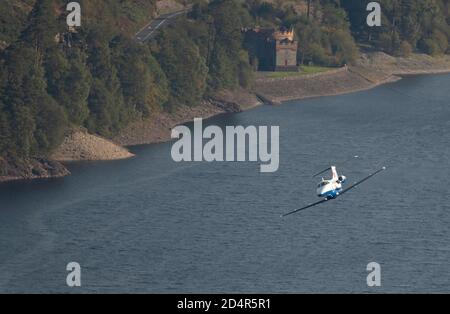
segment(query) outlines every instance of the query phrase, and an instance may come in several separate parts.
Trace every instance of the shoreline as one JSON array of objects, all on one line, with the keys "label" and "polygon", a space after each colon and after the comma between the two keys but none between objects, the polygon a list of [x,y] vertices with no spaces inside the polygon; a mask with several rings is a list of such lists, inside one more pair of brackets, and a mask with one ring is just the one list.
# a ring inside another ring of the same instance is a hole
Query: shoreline
[{"label": "shoreline", "polygon": [[0,157],[0,170],[9,174],[5,176],[0,176],[0,183],[23,181],[28,181],[38,179],[49,179],[65,177],[71,174],[67,168],[59,162],[42,157],[10,160],[7,158]]},{"label": "shoreline", "polygon": [[89,134],[87,130],[82,128],[78,128],[69,131],[61,145],[54,151],[50,157],[53,160],[60,162],[85,161],[95,161],[120,160],[134,157],[134,154],[130,153],[127,149],[117,144],[110,140],[106,139],[94,134]]},{"label": "shoreline", "polygon": [[261,76],[256,78],[253,90],[249,91],[238,89],[234,91],[220,91],[213,98],[203,101],[200,105],[193,107],[181,107],[175,113],[159,112],[149,118],[133,122],[115,137],[111,139],[105,139],[95,135],[89,134],[83,129],[71,130],[62,145],[51,155],[50,160],[45,158],[35,158],[9,165],[4,159],[0,159],[0,166],[4,169],[12,170],[15,175],[0,176],[0,183],[23,180],[58,178],[70,175],[70,171],[62,164],[69,162],[84,161],[107,161],[125,159],[135,157],[126,147],[167,142],[171,140],[171,129],[175,126],[190,122],[195,118],[200,118],[206,119],[229,113],[237,113],[249,110],[264,104],[275,105],[312,98],[336,96],[368,90],[401,80],[403,77],[419,75],[434,75],[450,73],[450,56],[435,58],[423,55],[415,55],[411,58],[397,58],[381,53],[376,53],[369,55],[363,54],[357,64],[314,74],[273,78]]},{"label": "shoreline", "polygon": [[[317,79],[321,77],[327,77],[332,79],[336,79],[335,74],[339,71],[348,71],[358,75],[367,82],[367,85],[357,88],[348,88],[331,93],[327,92],[315,94],[308,94],[300,97],[294,96],[286,96],[282,99],[276,98],[268,98],[263,94],[256,91],[248,92],[255,96],[260,102],[244,108],[239,104],[240,109],[236,111],[219,111],[211,114],[200,116],[201,118],[206,119],[229,113],[237,113],[250,110],[262,105],[281,105],[288,102],[297,101],[313,98],[337,96],[369,90],[383,85],[396,82],[402,80],[404,77],[422,75],[429,75],[450,74],[450,63],[447,68],[443,69],[422,70],[395,71],[389,74],[383,73],[381,79],[374,81],[360,73],[353,67],[345,67],[320,73],[285,79],[272,78],[273,82],[282,80],[287,81],[293,81],[305,79]],[[130,143],[126,141],[121,144],[126,147],[163,143],[171,140],[170,136],[156,139],[148,139],[143,142],[133,143],[135,142]],[[173,126],[191,122],[196,116],[185,119],[174,120]],[[122,142],[116,138],[112,140],[117,143]]]},{"label": "shoreline", "polygon": [[[285,103],[314,98],[338,96],[353,93],[369,90],[385,84],[392,83],[401,80],[401,77],[393,75],[376,82],[371,81],[357,73],[355,73],[348,69],[342,68],[342,70],[347,72],[343,76],[348,76],[348,80],[354,82],[361,81],[355,86],[339,86],[324,90],[332,90],[325,92],[306,92],[299,94],[290,94],[276,95],[259,92],[261,96],[274,105],[281,105]],[[300,78],[296,80],[289,80],[291,84],[287,87],[294,89],[301,86],[306,80],[311,81],[306,83],[318,84],[321,83],[320,86],[325,83],[338,81],[342,76],[339,78],[336,77],[335,73],[329,73],[325,72],[313,78]],[[282,87],[281,85],[287,86],[287,83],[278,82],[270,82],[274,85],[279,83],[278,87]],[[265,84],[260,87],[260,90],[267,90],[267,85]],[[361,77],[358,78],[352,77],[353,75]]]},{"label": "shoreline", "polygon": [[255,80],[255,92],[275,105],[290,101],[302,100],[310,98],[334,96],[368,90],[382,85],[398,81],[407,76],[418,75],[424,75],[443,74],[450,73],[450,56],[433,57],[422,54],[416,54],[409,57],[394,57],[381,52],[366,54],[362,53],[360,57],[353,65],[314,74],[273,78],[267,76],[261,75]]},{"label": "shoreline", "polygon": [[280,104],[284,102],[320,97],[334,96],[368,90],[384,84],[392,83],[402,79],[402,77],[417,75],[429,75],[450,73],[450,56],[433,57],[422,54],[415,54],[409,57],[394,57],[381,52],[366,54],[362,53],[360,57],[353,65],[314,74],[293,76],[289,76],[278,78],[271,78],[260,74],[255,81],[255,92],[274,104]]},{"label": "shoreline", "polygon": [[129,147],[141,145],[154,144],[166,142],[171,140],[171,131],[175,126],[191,122],[196,118],[207,119],[224,114],[237,113],[249,110],[263,104],[254,93],[241,89],[237,89],[233,91],[224,90],[217,93],[214,97],[204,101],[200,105],[193,107],[182,107],[172,114],[165,112],[161,112],[147,119],[136,121],[127,126],[122,132],[112,139],[113,142],[124,147]]}]

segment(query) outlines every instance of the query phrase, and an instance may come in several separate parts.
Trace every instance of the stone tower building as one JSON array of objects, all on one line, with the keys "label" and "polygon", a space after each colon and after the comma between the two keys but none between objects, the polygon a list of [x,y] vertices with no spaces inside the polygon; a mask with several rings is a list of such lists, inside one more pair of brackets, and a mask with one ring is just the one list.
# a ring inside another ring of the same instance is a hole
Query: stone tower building
[{"label": "stone tower building", "polygon": [[290,30],[282,29],[279,31],[274,32],[273,37],[275,44],[275,71],[298,71],[297,61],[297,57],[298,43],[295,39],[294,30],[292,29]]},{"label": "stone tower building", "polygon": [[252,59],[256,58],[258,61],[258,70],[263,71],[298,71],[297,60],[298,41],[295,40],[294,30],[289,30],[285,29],[275,30],[272,28],[257,28],[251,29],[245,29],[246,37],[246,44]]}]

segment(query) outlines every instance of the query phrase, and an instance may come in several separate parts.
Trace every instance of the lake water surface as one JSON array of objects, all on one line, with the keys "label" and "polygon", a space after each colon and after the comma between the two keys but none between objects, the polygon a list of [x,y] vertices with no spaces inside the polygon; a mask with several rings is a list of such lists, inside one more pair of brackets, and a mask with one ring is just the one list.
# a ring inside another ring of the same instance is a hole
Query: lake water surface
[{"label": "lake water surface", "polygon": [[[167,292],[171,293],[232,292],[450,292],[450,111],[450,75],[412,77],[371,90],[347,95],[290,102],[278,107],[263,106],[240,114],[225,115],[208,120],[205,124],[228,125],[280,125],[280,169],[274,174],[260,174],[258,163],[174,163],[170,157],[171,143],[131,148],[138,157],[124,161],[79,163],[69,166],[73,174],[67,178],[41,181],[0,184],[0,292]],[[337,161],[359,154],[361,158],[338,168],[353,182],[386,164],[388,170],[337,200],[284,219],[279,215],[316,200],[315,189],[317,182],[311,175]],[[74,260],[82,266],[82,288],[71,289],[66,286],[66,265]],[[368,288],[366,282],[368,262],[378,262],[381,266],[382,288]]]}]

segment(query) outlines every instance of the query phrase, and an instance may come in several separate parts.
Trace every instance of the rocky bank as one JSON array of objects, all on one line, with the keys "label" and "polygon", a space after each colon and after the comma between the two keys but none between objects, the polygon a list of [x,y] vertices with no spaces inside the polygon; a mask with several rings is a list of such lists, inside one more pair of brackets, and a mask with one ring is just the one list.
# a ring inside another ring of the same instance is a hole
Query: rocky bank
[{"label": "rocky bank", "polygon": [[69,175],[70,173],[68,169],[60,163],[56,161],[49,160],[43,157],[41,158],[30,158],[26,159],[8,158],[0,157],[0,182],[20,180],[41,179],[63,177]]},{"label": "rocky bank", "polygon": [[134,122],[124,129],[120,134],[113,138],[114,142],[124,146],[130,146],[164,142],[171,139],[171,130],[176,126],[191,121],[195,118],[202,118],[204,119],[221,114],[241,112],[262,104],[261,102],[254,94],[242,89],[237,89],[233,91],[224,90],[215,94],[213,98],[203,101],[200,105],[193,107],[179,107],[174,113],[160,112],[148,118]]},{"label": "rocky bank", "polygon": [[81,129],[76,129],[71,131],[70,131],[60,146],[51,156],[52,159],[60,162],[77,161],[112,160],[116,160],[129,158],[135,156],[124,148],[109,140],[103,138],[96,135],[90,134],[85,130]]},{"label": "rocky bank", "polygon": [[353,92],[372,88],[378,85],[399,80],[404,75],[429,74],[450,72],[450,56],[435,57],[419,54],[406,58],[393,57],[381,52],[364,54],[352,65],[315,74],[272,78],[260,73],[257,76],[252,92],[241,89],[232,91],[226,90],[217,93],[211,98],[194,107],[182,107],[171,113],[159,112],[146,119],[133,122],[113,139],[109,140],[90,134],[86,130],[78,129],[69,132],[63,143],[51,156],[52,161],[45,158],[37,158],[17,160],[0,158],[0,182],[13,180],[58,177],[71,174],[59,161],[63,162],[85,160],[112,160],[129,158],[134,156],[123,146],[129,146],[162,142],[170,140],[171,130],[174,126],[188,122],[198,117],[207,118],[221,114],[238,112],[252,108],[263,103],[276,104],[286,101],[314,97],[335,95]]},{"label": "rocky bank", "polygon": [[421,54],[415,54],[407,58],[390,56],[381,52],[366,54],[361,54],[360,58],[352,65],[315,74],[306,75],[290,76],[279,78],[271,78],[266,75],[261,74],[257,77],[254,88],[256,93],[262,98],[274,104],[279,104],[284,101],[297,100],[314,97],[329,96],[359,91],[373,88],[379,85],[400,80],[401,76],[410,75],[446,73],[450,72],[450,56],[433,57]]}]

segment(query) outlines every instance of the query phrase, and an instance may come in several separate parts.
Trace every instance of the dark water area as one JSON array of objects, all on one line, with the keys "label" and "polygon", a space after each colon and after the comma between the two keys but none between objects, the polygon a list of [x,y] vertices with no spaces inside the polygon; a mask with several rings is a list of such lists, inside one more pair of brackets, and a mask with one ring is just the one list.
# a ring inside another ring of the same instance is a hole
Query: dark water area
[{"label": "dark water area", "polygon": [[[88,162],[69,165],[72,175],[61,179],[0,184],[0,292],[167,292],[171,293],[234,292],[450,292],[450,286],[450,175],[450,75],[412,77],[371,90],[347,95],[290,102],[277,107],[263,106],[244,113],[220,116],[203,123],[219,125],[280,125],[280,167],[278,173],[259,173],[259,163],[174,163],[170,157],[171,143],[135,147],[131,150],[138,155],[133,159],[109,162]],[[337,168],[353,182],[386,164],[388,170],[337,200],[281,220],[281,214],[317,200],[315,193],[317,180],[310,175],[338,161],[346,160],[355,154],[362,157]],[[74,260],[82,266],[82,288],[72,289],[66,286],[66,265]],[[374,261],[381,265],[382,287],[368,289],[366,265]]]}]

